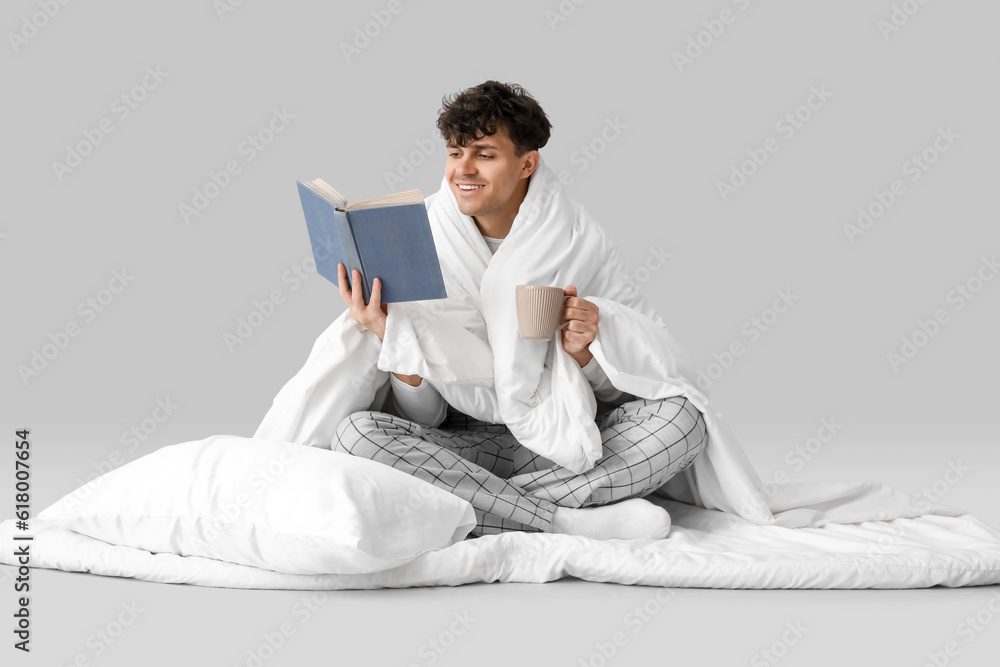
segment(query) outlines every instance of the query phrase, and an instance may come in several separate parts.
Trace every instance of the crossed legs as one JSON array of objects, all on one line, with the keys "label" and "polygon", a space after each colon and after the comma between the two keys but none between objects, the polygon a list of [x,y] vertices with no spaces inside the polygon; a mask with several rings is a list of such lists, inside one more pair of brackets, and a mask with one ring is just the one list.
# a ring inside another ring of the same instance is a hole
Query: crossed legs
[{"label": "crossed legs", "polygon": [[387,413],[372,411],[354,412],[339,425],[333,449],[381,462],[445,489],[471,503],[478,522],[471,535],[477,536],[516,530],[554,532],[555,513],[559,507],[576,508],[602,506],[646,495],[692,464],[708,443],[704,416],[684,396],[659,400],[639,399],[624,404],[597,417],[603,444],[603,454],[592,469],[578,475],[521,446],[505,425],[480,422],[450,408],[448,418],[436,429]]}]

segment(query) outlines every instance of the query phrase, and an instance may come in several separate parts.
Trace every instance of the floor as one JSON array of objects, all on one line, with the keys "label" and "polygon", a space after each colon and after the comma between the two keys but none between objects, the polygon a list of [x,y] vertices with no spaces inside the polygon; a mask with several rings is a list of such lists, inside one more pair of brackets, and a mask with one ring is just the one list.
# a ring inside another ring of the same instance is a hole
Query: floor
[{"label": "floor", "polygon": [[305,665],[309,664],[412,665],[649,665],[676,658],[705,664],[748,665],[960,665],[964,667],[995,665],[1000,643],[1000,586],[901,590],[773,590],[658,589],[593,583],[571,579],[545,584],[479,584],[448,588],[327,592],[225,590],[162,584],[36,569],[33,650],[27,664],[66,665]]},{"label": "floor", "polygon": [[[476,584],[449,588],[324,592],[213,589],[36,569],[32,573],[32,653],[8,664],[152,667],[179,664],[251,667],[318,664],[423,666],[564,665],[568,667],[666,664],[670,660],[717,665],[921,665],[994,666],[1000,651],[1000,586],[901,590],[751,590],[669,589],[596,583],[567,579],[545,584]],[[866,479],[883,481],[911,494],[934,484],[951,457],[960,456],[973,469],[941,499],[998,527],[1000,508],[994,499],[1000,451],[981,436],[948,441],[945,426],[939,434],[923,430],[923,439],[901,437],[897,426],[892,433],[874,428],[854,429],[795,475],[791,481]],[[763,480],[785,466],[777,441],[795,442],[796,435],[774,426],[772,438],[748,438],[748,452]],[[0,568],[0,589],[6,590],[7,610],[15,608],[10,568]]]}]

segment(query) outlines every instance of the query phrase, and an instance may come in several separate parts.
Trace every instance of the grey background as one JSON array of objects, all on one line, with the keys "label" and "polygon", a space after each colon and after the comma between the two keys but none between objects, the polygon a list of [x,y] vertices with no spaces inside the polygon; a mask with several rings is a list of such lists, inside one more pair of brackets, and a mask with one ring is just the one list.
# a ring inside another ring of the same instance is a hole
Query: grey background
[{"label": "grey background", "polygon": [[[567,189],[610,231],[652,302],[701,369],[737,340],[747,349],[707,392],[727,416],[763,479],[785,470],[793,481],[869,479],[917,494],[958,460],[973,468],[939,500],[1000,526],[995,497],[1000,281],[990,281],[959,311],[947,294],[1000,249],[994,193],[999,170],[997,5],[986,0],[922,5],[906,22],[886,40],[877,25],[893,13],[894,2],[584,2],[429,3],[401,0],[402,10],[349,62],[340,49],[389,2],[342,4],[245,1],[221,17],[210,1],[156,5],[119,2],[69,3],[15,51],[9,39],[41,10],[36,2],[16,0],[3,7],[3,215],[0,219],[0,266],[4,303],[0,427],[32,429],[35,512],[52,503],[109,461],[129,461],[163,446],[220,433],[251,435],[280,387],[301,367],[316,336],[345,308],[334,286],[315,274],[297,285],[283,277],[310,254],[294,181],[321,177],[355,200],[415,187],[430,195],[440,184],[446,153],[433,127],[443,96],[491,78],[521,84],[540,101],[554,125],[543,159],[574,177]],[[337,593],[266,665],[321,659],[425,665],[417,649],[448,626],[453,611],[469,610],[478,621],[437,664],[503,664],[514,659],[576,666],[621,625],[624,613],[656,594],[655,589],[563,581],[553,584]],[[665,656],[748,663],[798,618],[811,630],[782,660],[785,664],[841,664],[845,659],[919,664],[955,636],[956,624],[988,602],[989,589],[910,591],[681,591],[611,662],[640,665]],[[214,590],[34,571],[35,653],[24,664],[68,664],[81,652],[98,664],[174,664],[185,654],[197,664],[246,664],[246,651],[286,619],[301,593]],[[85,639],[132,599],[147,611],[105,654],[96,657]],[[951,318],[911,362],[894,372],[886,357],[941,307]],[[907,191],[852,245],[842,228],[898,177]],[[781,148],[725,202],[715,185],[770,136]],[[231,159],[243,170],[188,224],[178,209]],[[115,129],[60,183],[51,164],[109,117]],[[233,352],[222,337],[276,288],[286,300]],[[785,457],[832,416],[845,427],[803,469],[793,469]],[[81,329],[38,376],[24,383],[17,370],[72,320]],[[915,183],[901,169],[948,126],[960,137]],[[727,8],[736,18],[681,72],[672,57]],[[805,103],[813,85],[833,94],[790,139],[775,130],[775,121]],[[755,343],[740,328],[769,306],[780,288],[800,297]],[[135,278],[91,323],[76,311],[122,268]],[[276,107],[295,117],[250,163],[239,144],[266,126]],[[123,120],[111,103],[141,82],[148,65],[168,74]],[[981,665],[1000,645],[996,623],[963,647],[954,664]],[[120,439],[168,397],[178,408],[133,450]],[[600,136],[609,118],[627,127],[583,170],[577,152]],[[386,177],[432,136],[434,147],[402,182],[388,184]],[[671,254],[665,266],[645,274],[641,269],[659,248]],[[2,506],[13,504],[10,475],[1,476]],[[574,11],[552,27],[549,17],[561,7]]]}]

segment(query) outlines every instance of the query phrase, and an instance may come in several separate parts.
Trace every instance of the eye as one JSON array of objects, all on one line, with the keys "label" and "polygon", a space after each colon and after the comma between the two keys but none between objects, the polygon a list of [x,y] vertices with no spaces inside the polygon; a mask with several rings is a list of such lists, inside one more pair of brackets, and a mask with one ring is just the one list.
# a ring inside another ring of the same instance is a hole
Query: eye
[{"label": "eye", "polygon": [[492,159],[493,157],[492,155],[482,154],[479,155],[482,157],[488,159]]}]

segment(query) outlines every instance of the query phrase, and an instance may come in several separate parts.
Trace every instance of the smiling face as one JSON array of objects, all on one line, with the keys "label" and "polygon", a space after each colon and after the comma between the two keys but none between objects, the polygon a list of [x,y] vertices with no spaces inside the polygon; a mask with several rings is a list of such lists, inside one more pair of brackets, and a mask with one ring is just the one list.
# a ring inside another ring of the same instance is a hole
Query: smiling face
[{"label": "smiling face", "polygon": [[507,219],[507,231],[527,191],[528,179],[537,167],[539,159],[538,151],[527,151],[519,157],[515,153],[515,147],[509,136],[505,127],[501,126],[493,135],[483,136],[463,148],[450,139],[446,144],[448,155],[445,171],[446,178],[462,213],[474,217],[482,229],[502,229],[503,223]]}]

